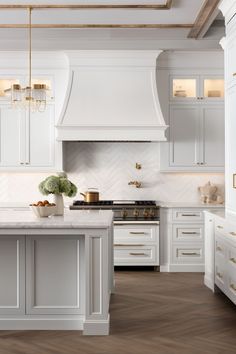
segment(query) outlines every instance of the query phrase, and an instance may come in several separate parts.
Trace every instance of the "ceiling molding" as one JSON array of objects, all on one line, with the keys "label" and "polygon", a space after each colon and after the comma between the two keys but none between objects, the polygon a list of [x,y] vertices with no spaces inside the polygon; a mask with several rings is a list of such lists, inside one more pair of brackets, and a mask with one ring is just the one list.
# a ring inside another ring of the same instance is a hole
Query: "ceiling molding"
[{"label": "ceiling molding", "polygon": [[16,4],[12,5],[8,5],[6,4],[0,5],[0,9],[29,9],[27,8],[36,9],[70,9],[81,10],[85,9],[87,10],[92,9],[90,10],[109,9],[138,9],[159,10],[169,10],[172,6],[172,4],[173,0],[166,0],[166,4],[129,4],[125,5],[125,4],[120,5],[116,4],[96,4],[92,5],[92,4],[88,5],[84,4],[76,5],[71,4],[65,5],[42,5],[38,4],[36,5],[32,4],[24,5],[18,5]]},{"label": "ceiling molding", "polygon": [[201,33],[204,29],[206,25],[210,18],[217,8],[218,4],[219,4],[220,0],[206,0],[203,5],[199,13],[191,30],[188,35],[188,38],[198,39],[201,35]]},{"label": "ceiling molding", "polygon": [[[97,28],[135,28],[168,29],[185,29],[192,28],[194,24],[32,24],[31,27],[34,28],[59,28],[57,29],[64,28],[72,29]],[[29,24],[0,24],[0,29],[3,28],[29,28]]]}]

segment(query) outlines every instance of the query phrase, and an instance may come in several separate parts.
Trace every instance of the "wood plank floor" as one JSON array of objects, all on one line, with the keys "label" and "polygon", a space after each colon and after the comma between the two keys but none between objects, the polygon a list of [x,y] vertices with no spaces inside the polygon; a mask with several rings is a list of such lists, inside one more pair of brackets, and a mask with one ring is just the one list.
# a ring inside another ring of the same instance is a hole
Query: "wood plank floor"
[{"label": "wood plank floor", "polygon": [[116,294],[112,296],[111,313],[111,335],[107,337],[90,337],[82,336],[80,332],[72,331],[0,331],[0,354],[117,354],[236,354],[236,307],[221,293],[214,295],[203,284],[203,275],[195,273],[164,273],[141,271],[117,271],[116,276]]}]

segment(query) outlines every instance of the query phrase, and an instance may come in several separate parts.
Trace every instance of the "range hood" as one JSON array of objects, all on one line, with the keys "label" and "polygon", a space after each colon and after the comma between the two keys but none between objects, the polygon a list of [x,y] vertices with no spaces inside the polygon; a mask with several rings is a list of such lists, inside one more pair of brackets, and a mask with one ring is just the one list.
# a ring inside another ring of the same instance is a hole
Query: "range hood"
[{"label": "range hood", "polygon": [[57,140],[62,141],[165,141],[165,131],[166,127],[160,105],[157,91],[156,72],[156,61],[161,51],[105,51],[99,51],[71,51],[66,53],[69,61],[69,81],[63,109],[57,128]]}]

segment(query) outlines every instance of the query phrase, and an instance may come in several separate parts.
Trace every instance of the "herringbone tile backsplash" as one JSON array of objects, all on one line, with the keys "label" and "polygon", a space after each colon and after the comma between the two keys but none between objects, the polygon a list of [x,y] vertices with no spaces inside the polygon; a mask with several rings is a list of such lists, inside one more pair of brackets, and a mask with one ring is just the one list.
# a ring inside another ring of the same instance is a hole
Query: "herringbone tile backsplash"
[{"label": "herringbone tile backsplash", "polygon": [[[88,187],[95,187],[99,189],[101,199],[152,199],[161,201],[182,202],[197,202],[199,198],[197,187],[204,184],[209,180],[221,186],[225,183],[223,174],[200,174],[160,173],[159,143],[123,143],[67,142],[65,148],[65,168],[69,178],[78,186],[79,192],[85,191]],[[38,191],[38,185],[41,180],[50,174],[47,173],[2,173],[0,176],[0,202],[24,202],[28,203],[43,198]],[[137,180],[142,182],[142,188],[138,189],[128,185],[130,180]],[[135,167],[136,161],[142,165],[142,169],[138,171]],[[83,198],[78,193],[77,198]],[[69,198],[65,201],[71,203]]]}]

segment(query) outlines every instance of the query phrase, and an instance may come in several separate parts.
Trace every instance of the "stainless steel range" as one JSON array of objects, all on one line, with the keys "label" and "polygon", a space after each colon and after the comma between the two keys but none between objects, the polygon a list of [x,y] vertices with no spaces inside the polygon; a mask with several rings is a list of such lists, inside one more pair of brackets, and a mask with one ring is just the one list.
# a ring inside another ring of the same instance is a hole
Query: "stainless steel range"
[{"label": "stainless steel range", "polygon": [[159,221],[159,206],[157,206],[155,201],[124,201],[120,200],[114,201],[109,200],[101,201],[94,203],[87,203],[83,201],[78,200],[73,202],[73,205],[69,207],[72,210],[96,209],[111,210],[114,212],[114,221],[133,221],[133,222],[137,221],[142,222]]},{"label": "stainless steel range", "polygon": [[87,203],[83,201],[74,201],[74,202],[70,209],[75,210],[112,210],[114,213],[114,266],[154,266],[154,269],[159,269],[159,221],[160,217],[159,212],[159,207],[155,201],[121,201],[101,201],[94,203]]}]

